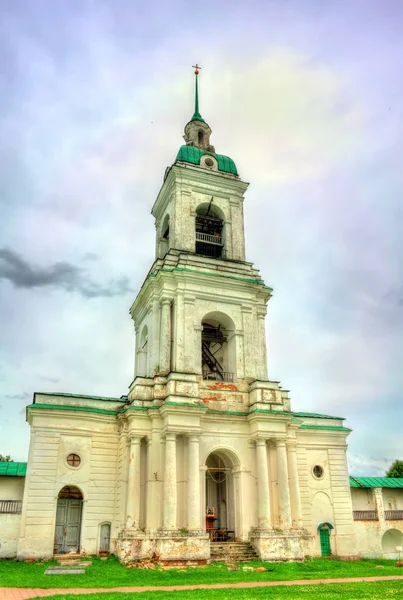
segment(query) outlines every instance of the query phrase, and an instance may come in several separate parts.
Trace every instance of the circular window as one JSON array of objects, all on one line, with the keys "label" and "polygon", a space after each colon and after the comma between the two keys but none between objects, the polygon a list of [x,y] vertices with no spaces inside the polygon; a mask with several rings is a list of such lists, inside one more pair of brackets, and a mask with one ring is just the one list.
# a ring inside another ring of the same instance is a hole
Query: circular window
[{"label": "circular window", "polygon": [[74,453],[72,453],[67,456],[67,464],[72,467],[76,467],[76,468],[80,465],[81,461],[81,459],[79,455]]},{"label": "circular window", "polygon": [[319,479],[323,477],[324,473],[324,468],[318,465],[315,465],[313,468],[313,475],[317,478]]},{"label": "circular window", "polygon": [[207,157],[204,162],[205,162],[205,165],[210,168],[214,166],[214,162],[211,158]]}]

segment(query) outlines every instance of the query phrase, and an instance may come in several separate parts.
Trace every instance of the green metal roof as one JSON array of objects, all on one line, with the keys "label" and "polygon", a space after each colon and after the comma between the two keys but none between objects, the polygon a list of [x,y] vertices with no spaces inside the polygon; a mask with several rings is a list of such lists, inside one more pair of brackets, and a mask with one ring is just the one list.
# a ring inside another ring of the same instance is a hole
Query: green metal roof
[{"label": "green metal roof", "polygon": [[403,488],[403,478],[377,477],[350,477],[350,486],[358,488],[376,488],[380,487],[393,488]]},{"label": "green metal roof", "polygon": [[220,171],[238,175],[236,166],[233,160],[227,156],[209,152],[194,146],[183,145],[180,148],[175,161],[180,161],[187,162],[192,164],[199,165],[202,155],[208,155],[212,156],[218,161],[218,168]]},{"label": "green metal roof", "polygon": [[11,476],[22,477],[26,475],[27,466],[27,462],[0,462],[0,476]]},{"label": "green metal roof", "polygon": [[302,412],[293,412],[293,415],[299,417],[319,418],[326,419],[332,419],[345,420],[344,418],[340,417],[326,415],[314,413]]}]

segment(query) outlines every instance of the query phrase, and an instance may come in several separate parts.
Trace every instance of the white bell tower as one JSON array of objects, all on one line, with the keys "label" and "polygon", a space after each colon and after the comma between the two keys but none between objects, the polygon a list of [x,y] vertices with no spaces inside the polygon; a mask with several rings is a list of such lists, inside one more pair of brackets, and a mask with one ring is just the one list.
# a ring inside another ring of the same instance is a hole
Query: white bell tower
[{"label": "white bell tower", "polygon": [[[131,309],[136,331],[136,357],[135,378],[130,389],[129,399],[155,400],[156,389],[172,402],[183,401],[183,392],[177,398],[168,380],[185,381],[187,402],[200,402],[205,384],[213,382],[224,387],[228,384],[240,392],[239,402],[245,409],[268,395],[273,399],[273,389],[277,390],[274,401],[278,404],[288,403],[285,392],[280,392],[278,385],[268,382],[265,327],[266,306],[271,293],[252,264],[245,260],[245,246],[243,208],[245,191],[249,185],[239,177],[234,160],[217,152],[210,143],[211,129],[199,112],[198,87],[199,66],[195,67],[195,111],[185,130],[185,145],[181,145],[174,164],[167,169],[162,187],[152,209],[156,227],[156,259]],[[168,386],[161,393],[161,386]]]}]

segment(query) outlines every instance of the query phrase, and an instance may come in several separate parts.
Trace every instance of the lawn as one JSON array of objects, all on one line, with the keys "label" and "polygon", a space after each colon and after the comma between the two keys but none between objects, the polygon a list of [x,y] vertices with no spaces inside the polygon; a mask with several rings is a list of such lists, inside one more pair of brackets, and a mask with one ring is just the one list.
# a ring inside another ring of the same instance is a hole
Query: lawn
[{"label": "lawn", "polygon": [[[88,587],[109,588],[121,586],[139,586],[223,583],[230,583],[242,581],[273,581],[303,579],[335,578],[369,576],[403,575],[403,569],[394,566],[394,561],[380,559],[376,560],[347,561],[320,559],[315,559],[294,563],[264,563],[257,561],[247,564],[255,566],[264,566],[269,570],[265,572],[244,572],[241,565],[241,571],[229,571],[224,563],[214,563],[205,567],[191,568],[183,570],[172,569],[167,571],[160,568],[153,570],[146,570],[133,568],[129,569],[119,563],[113,555],[105,561],[92,557],[92,564],[84,575],[44,575],[45,568],[56,562],[20,562],[13,560],[0,560],[0,587],[30,587],[49,588]],[[376,565],[383,565],[383,569],[377,569]],[[403,589],[403,580],[400,585]]]},{"label": "lawn", "polygon": [[154,597],[157,600],[263,600],[267,598],[275,600],[306,600],[310,599],[327,600],[360,600],[395,599],[402,598],[403,592],[403,582],[387,581],[386,582],[356,583],[347,583],[305,586],[293,586],[258,588],[217,590],[205,589],[201,590],[166,592],[162,591],[150,592],[138,596],[132,593],[103,593],[87,595],[64,595],[50,596],[46,600],[130,600]]}]

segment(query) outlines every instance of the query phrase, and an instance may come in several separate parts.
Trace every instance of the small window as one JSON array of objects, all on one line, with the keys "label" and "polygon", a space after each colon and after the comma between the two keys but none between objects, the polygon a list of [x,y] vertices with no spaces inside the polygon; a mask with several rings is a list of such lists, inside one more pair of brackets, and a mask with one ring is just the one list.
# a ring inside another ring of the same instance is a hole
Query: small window
[{"label": "small window", "polygon": [[204,138],[204,134],[202,130],[199,130],[198,133],[198,144],[201,145],[203,144]]},{"label": "small window", "polygon": [[80,464],[81,463],[81,459],[79,455],[74,453],[72,453],[67,456],[67,463],[69,466],[77,468]]},{"label": "small window", "polygon": [[312,471],[315,478],[320,479],[324,476],[324,469],[320,465],[316,465],[313,467],[313,471]]}]

